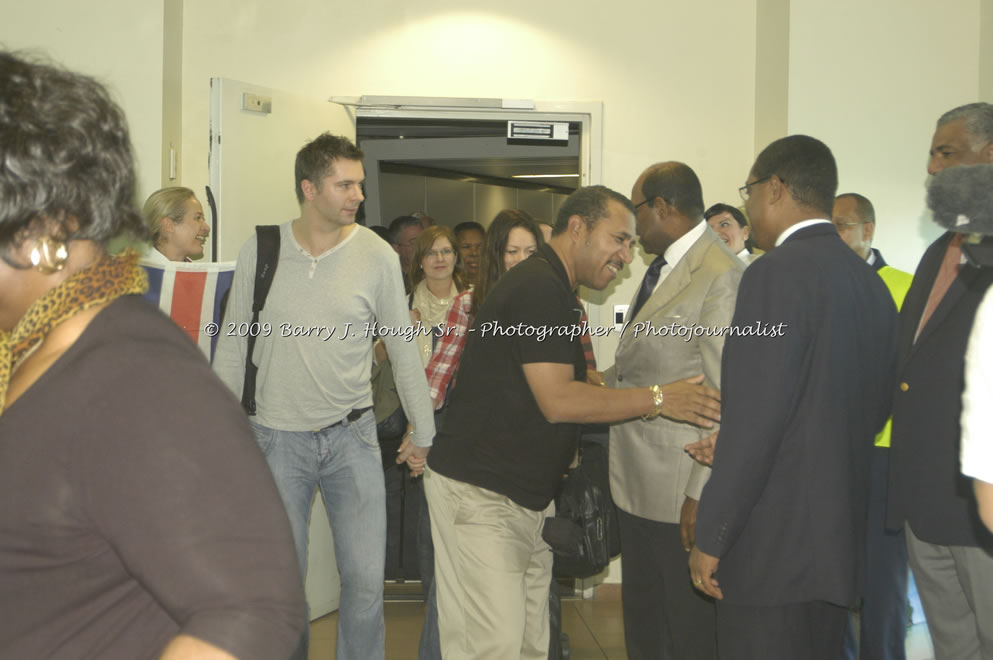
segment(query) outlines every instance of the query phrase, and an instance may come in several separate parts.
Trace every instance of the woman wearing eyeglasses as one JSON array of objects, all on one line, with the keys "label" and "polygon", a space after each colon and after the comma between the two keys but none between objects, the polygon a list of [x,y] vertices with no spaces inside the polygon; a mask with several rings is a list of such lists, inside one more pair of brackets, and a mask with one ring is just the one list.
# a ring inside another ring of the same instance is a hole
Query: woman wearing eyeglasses
[{"label": "woman wearing eyeglasses", "polygon": [[[415,241],[409,275],[412,291],[411,310],[415,320],[419,320],[423,329],[437,328],[444,320],[449,307],[454,299],[465,287],[462,282],[461,274],[456,272],[455,236],[451,229],[444,226],[434,225],[423,231]],[[422,331],[417,334],[416,339],[424,367],[428,365],[432,355],[435,341],[433,333]]]}]

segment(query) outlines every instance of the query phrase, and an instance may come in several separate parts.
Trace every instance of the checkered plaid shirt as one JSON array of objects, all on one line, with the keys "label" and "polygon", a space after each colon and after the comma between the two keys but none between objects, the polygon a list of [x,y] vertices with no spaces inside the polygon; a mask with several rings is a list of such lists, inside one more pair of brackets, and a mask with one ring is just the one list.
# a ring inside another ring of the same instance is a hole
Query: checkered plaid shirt
[{"label": "checkered plaid shirt", "polygon": [[472,302],[471,288],[457,295],[448,310],[444,323],[444,331],[437,340],[434,352],[426,368],[426,373],[430,394],[436,410],[443,406],[447,390],[454,377],[462,351],[465,345],[471,321],[470,313]]},{"label": "checkered plaid shirt", "polygon": [[[592,345],[591,336],[588,331],[580,337],[587,365],[587,369],[591,371],[597,371],[597,365],[595,356]],[[577,297],[581,307],[582,311],[580,320],[580,324],[585,327],[589,327],[588,318],[585,309],[582,305],[582,301]]]},{"label": "checkered plaid shirt", "polygon": [[[436,411],[443,406],[448,388],[453,382],[461,354],[464,348],[471,323],[472,289],[459,293],[453,301],[446,315],[443,333],[438,339],[432,356],[426,368],[426,373],[430,394]],[[590,335],[587,331],[580,337],[588,369],[595,371],[597,366]],[[588,319],[584,307],[579,323],[588,325]]]}]

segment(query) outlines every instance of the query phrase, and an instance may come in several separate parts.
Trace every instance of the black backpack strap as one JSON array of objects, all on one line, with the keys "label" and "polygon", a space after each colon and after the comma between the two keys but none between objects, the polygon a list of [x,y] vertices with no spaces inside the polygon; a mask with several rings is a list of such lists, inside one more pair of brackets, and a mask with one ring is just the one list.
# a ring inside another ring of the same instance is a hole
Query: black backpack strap
[{"label": "black backpack strap", "polygon": [[256,225],[257,247],[257,261],[253,297],[252,318],[247,335],[247,349],[245,367],[245,377],[241,402],[248,415],[252,416],[256,414],[256,404],[255,397],[257,368],[252,359],[257,333],[253,332],[266,301],[277,266],[280,246],[280,227],[276,225]]}]

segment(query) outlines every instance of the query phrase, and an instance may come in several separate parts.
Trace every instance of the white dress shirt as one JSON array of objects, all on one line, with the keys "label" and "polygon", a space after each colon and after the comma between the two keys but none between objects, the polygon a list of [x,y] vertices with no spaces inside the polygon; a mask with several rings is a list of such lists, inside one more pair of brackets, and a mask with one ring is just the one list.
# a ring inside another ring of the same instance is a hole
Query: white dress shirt
[{"label": "white dress shirt", "polygon": [[709,227],[707,223],[701,221],[695,227],[691,229],[669,246],[664,255],[666,263],[661,269],[659,274],[659,278],[653,293],[686,254],[692,246],[704,233]]},{"label": "white dress shirt", "polygon": [[775,243],[776,247],[780,246],[787,238],[797,231],[804,228],[818,224],[826,223],[831,224],[827,219],[809,219],[797,223],[787,228],[780,234]]}]

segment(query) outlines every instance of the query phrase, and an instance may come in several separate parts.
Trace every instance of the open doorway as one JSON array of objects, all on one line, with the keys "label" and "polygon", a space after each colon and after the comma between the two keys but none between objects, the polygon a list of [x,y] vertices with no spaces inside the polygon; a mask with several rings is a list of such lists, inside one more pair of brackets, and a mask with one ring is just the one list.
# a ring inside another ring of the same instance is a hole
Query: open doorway
[{"label": "open doorway", "polygon": [[523,143],[507,139],[508,119],[475,120],[440,118],[360,117],[356,120],[356,139],[366,155],[366,223],[388,225],[393,218],[418,212],[431,216],[439,224],[453,226],[461,222],[474,221],[486,227],[498,211],[507,208],[521,208],[543,223],[552,224],[561,202],[580,185],[580,148],[582,122],[561,122],[563,139],[545,143],[534,141]]},{"label": "open doorway", "polygon": [[[601,181],[601,134],[602,104],[587,102],[528,102],[529,109],[470,108],[461,105],[425,107],[404,105],[402,97],[393,105],[363,105],[359,98],[347,104],[354,107],[356,140],[366,154],[366,184],[365,225],[387,225],[395,217],[421,211],[450,226],[470,219],[486,226],[495,214],[503,208],[523,208],[543,222],[552,223],[560,203],[573,189]],[[522,144],[507,139],[508,121],[556,122],[567,126],[567,140]]]}]

